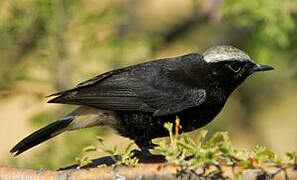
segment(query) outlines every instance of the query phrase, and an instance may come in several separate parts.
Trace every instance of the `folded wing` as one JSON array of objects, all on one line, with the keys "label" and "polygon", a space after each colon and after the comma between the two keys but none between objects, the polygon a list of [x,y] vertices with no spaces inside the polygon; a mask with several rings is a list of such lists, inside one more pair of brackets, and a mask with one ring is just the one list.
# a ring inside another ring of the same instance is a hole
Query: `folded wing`
[{"label": "folded wing", "polygon": [[[131,111],[137,111],[150,112],[154,114],[154,116],[163,116],[177,113],[183,110],[191,107],[198,106],[206,100],[206,92],[202,89],[187,86],[187,85],[172,78],[175,73],[181,73],[179,64],[182,63],[182,57],[179,58],[160,60],[128,67],[108,72],[93,78],[85,82],[81,83],[75,88],[68,90],[59,92],[52,95],[57,97],[49,101],[49,103],[57,103],[81,105],[110,110]],[[179,76],[183,74],[175,74]]]}]

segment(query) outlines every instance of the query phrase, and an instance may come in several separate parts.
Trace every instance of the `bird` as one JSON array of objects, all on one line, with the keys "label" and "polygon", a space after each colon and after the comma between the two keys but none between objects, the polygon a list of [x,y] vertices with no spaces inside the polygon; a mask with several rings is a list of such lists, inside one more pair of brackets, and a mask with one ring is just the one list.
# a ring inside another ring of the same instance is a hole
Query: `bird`
[{"label": "bird", "polygon": [[152,141],[154,138],[165,137],[169,135],[167,130],[163,125],[167,122],[175,124],[176,118],[179,118],[181,127],[180,133],[189,132],[200,128],[204,126],[214,119],[222,109],[231,93],[252,74],[255,72],[273,70],[274,68],[270,66],[256,63],[244,52],[237,48],[229,45],[220,45],[211,47],[202,53],[197,52],[171,58],[158,59],[130,66],[117,69],[101,74],[79,84],[73,88],[55,93],[48,97],[54,97],[47,103],[58,103],[76,105],[80,105],[73,112],[31,134],[23,139],[9,151],[16,156],[39,144],[64,132],[85,128],[97,126],[105,126],[110,128],[120,135],[132,139],[139,148],[143,154],[150,154],[150,150],[156,146]]}]

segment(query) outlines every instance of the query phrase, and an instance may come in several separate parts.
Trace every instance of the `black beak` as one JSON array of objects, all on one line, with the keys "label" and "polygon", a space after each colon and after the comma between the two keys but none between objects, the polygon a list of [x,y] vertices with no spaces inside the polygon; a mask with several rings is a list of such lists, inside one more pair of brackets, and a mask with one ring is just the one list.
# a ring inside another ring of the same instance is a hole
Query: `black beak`
[{"label": "black beak", "polygon": [[254,72],[260,71],[264,71],[273,70],[274,68],[270,66],[266,65],[258,64],[257,63],[254,69]]}]

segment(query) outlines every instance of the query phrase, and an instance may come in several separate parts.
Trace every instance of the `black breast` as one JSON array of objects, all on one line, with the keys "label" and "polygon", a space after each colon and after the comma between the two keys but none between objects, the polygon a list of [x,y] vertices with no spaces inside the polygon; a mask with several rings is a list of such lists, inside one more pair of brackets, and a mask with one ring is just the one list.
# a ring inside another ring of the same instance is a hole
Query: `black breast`
[{"label": "black breast", "polygon": [[160,117],[155,117],[150,113],[141,112],[135,111],[117,111],[118,116],[120,121],[120,125],[116,130],[123,136],[128,137],[134,140],[150,140],[154,138],[168,136],[168,131],[164,128],[164,124],[165,122],[169,122],[174,123],[177,116],[173,115]]},{"label": "black breast", "polygon": [[210,103],[210,102],[202,104],[202,105],[185,110],[178,114],[178,116],[180,119],[180,123],[182,127],[182,132],[187,132],[195,130],[204,126],[213,120],[218,113],[220,112],[224,105],[224,102],[219,101],[215,103]]},{"label": "black breast", "polygon": [[182,132],[188,132],[200,128],[204,126],[213,120],[222,109],[224,106],[228,98],[232,91],[220,89],[217,88],[220,87],[216,85],[206,89],[207,97],[204,103],[196,107],[191,108],[185,110],[178,114],[179,117],[181,121],[182,128]]}]

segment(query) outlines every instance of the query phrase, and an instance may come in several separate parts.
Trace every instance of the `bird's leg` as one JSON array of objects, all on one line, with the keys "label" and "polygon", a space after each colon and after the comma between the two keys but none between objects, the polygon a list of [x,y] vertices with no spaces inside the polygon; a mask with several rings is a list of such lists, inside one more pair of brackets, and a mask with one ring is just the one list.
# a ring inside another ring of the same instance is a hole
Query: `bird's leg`
[{"label": "bird's leg", "polygon": [[152,154],[149,150],[149,148],[143,147],[141,147],[141,151],[142,155],[147,156],[152,156]]},{"label": "bird's leg", "polygon": [[135,141],[136,145],[140,148],[141,152],[142,155],[145,156],[153,156],[149,150],[150,149],[152,149],[157,146],[156,144],[152,143],[152,141],[150,140],[148,141]]}]

